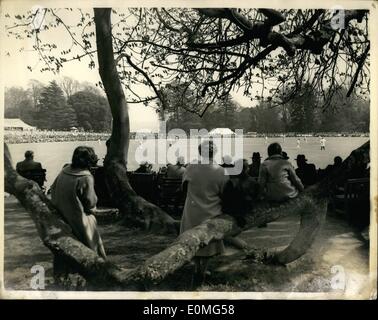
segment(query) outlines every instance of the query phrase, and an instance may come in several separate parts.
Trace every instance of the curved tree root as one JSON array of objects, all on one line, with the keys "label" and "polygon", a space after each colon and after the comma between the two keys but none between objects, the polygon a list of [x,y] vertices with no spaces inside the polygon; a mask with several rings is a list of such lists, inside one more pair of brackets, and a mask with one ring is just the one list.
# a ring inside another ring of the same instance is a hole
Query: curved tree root
[{"label": "curved tree root", "polygon": [[327,208],[328,200],[315,201],[310,196],[306,201],[301,211],[300,220],[300,226],[299,230],[294,238],[290,244],[284,250],[280,252],[275,255],[274,260],[281,264],[286,264],[292,262],[296,260],[306,253],[311,246],[315,239],[326,217]]}]

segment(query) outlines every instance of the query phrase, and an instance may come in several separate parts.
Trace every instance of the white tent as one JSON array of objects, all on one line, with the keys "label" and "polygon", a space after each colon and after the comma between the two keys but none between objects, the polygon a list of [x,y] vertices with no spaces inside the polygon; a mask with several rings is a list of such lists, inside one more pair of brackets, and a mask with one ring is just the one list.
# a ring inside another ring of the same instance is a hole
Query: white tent
[{"label": "white tent", "polygon": [[210,136],[217,136],[215,135],[224,136],[232,136],[236,134],[230,129],[228,128],[213,128],[209,133]]},{"label": "white tent", "polygon": [[5,118],[4,121],[4,130],[16,130],[29,131],[36,130],[36,127],[31,126],[27,124],[20,119],[9,119]]}]

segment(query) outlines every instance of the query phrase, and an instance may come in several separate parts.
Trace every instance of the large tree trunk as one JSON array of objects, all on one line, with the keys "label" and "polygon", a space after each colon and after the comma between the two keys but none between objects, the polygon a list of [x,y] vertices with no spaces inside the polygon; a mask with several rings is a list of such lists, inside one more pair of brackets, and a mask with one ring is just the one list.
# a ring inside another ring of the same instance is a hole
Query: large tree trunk
[{"label": "large tree trunk", "polygon": [[[69,227],[62,220],[48,199],[42,192],[36,183],[20,177],[13,168],[7,146],[5,146],[5,191],[13,194],[30,213],[35,223],[43,243],[52,251],[55,256],[63,257],[65,261],[75,267],[78,272],[90,282],[95,283],[97,287],[105,288],[142,289],[150,283],[157,283],[192,259],[196,253],[198,249],[206,245],[211,241],[221,239],[229,235],[234,235],[238,228],[233,218],[225,215],[206,221],[200,225],[180,235],[167,249],[148,259],[141,265],[132,270],[127,270],[105,261],[94,252],[75,239]],[[253,212],[247,216],[247,227],[256,226],[269,222],[290,214],[300,215],[301,219],[300,229],[288,247],[282,251],[272,255],[262,250],[254,250],[250,253],[255,256],[255,260],[285,264],[295,260],[302,256],[312,244],[326,214],[327,202],[336,184],[346,178],[351,169],[356,165],[370,162],[369,151],[369,141],[365,144],[351,153],[338,172],[334,173],[296,198],[280,205],[273,206],[265,203],[258,205]]]},{"label": "large tree trunk", "polygon": [[151,229],[163,231],[175,231],[177,228],[177,222],[160,208],[142,198],[135,193],[130,184],[127,177],[127,162],[130,134],[130,129],[128,107],[119,77],[114,56],[112,40],[111,17],[111,8],[94,8],[95,17],[97,50],[100,76],[110,105],[113,121],[111,138],[108,142],[108,148],[104,163],[107,188],[113,202],[124,216],[126,223],[137,225],[149,230]]}]

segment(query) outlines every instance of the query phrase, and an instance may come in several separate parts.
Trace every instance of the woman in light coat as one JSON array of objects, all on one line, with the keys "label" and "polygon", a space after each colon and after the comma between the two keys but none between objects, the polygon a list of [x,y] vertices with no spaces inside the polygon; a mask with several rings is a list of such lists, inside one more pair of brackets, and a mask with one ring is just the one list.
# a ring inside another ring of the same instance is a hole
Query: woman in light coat
[{"label": "woman in light coat", "polygon": [[103,243],[97,228],[97,222],[93,213],[96,207],[97,197],[94,188],[94,179],[89,170],[92,166],[96,165],[98,159],[92,147],[80,146],[75,149],[73,155],[71,164],[64,167],[55,180],[51,188],[52,203],[63,217],[65,221],[69,224],[78,240],[94,251],[103,258],[106,259]]},{"label": "woman in light coat", "polygon": [[[197,164],[192,164],[187,167],[183,177],[183,187],[187,194],[184,210],[181,222],[180,233],[193,228],[206,220],[222,214],[222,209],[221,198],[225,184],[228,180],[228,176],[225,173],[224,169],[213,161],[215,150],[212,141],[205,141],[199,147],[199,152],[201,156],[201,161]],[[203,283],[206,276],[209,257],[223,253],[224,249],[223,241],[212,241],[211,243],[197,251],[195,259],[195,271],[193,280],[197,283]]]}]

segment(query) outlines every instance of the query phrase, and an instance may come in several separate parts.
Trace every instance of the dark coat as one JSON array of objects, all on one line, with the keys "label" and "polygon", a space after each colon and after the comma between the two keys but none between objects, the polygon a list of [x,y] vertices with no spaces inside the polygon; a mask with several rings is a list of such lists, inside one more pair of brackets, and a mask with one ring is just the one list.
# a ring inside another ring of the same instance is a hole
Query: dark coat
[{"label": "dark coat", "polygon": [[314,164],[309,164],[305,163],[304,165],[300,167],[295,170],[296,174],[301,180],[304,186],[309,186],[315,184],[317,181],[317,173],[316,168]]},{"label": "dark coat", "polygon": [[26,159],[22,161],[17,163],[16,166],[16,170],[20,175],[23,172],[35,170],[42,170],[42,166],[40,162],[37,162],[32,159]]}]

